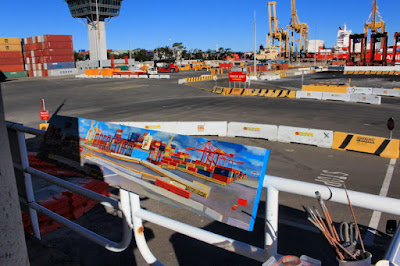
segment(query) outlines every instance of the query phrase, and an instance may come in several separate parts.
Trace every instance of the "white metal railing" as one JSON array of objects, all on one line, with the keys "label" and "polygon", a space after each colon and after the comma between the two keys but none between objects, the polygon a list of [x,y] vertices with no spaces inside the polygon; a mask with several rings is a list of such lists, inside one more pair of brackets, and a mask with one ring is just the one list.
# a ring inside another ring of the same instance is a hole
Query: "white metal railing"
[{"label": "white metal railing", "polygon": [[[344,204],[348,204],[346,192],[342,189],[267,175],[263,185],[266,189],[265,242],[264,247],[260,248],[174,220],[146,210],[140,207],[140,199],[138,195],[120,188],[120,202],[111,199],[63,180],[29,167],[26,150],[24,133],[39,135],[44,135],[44,131],[39,130],[12,123],[7,122],[7,127],[17,132],[23,165],[16,165],[16,167],[26,173],[25,178],[26,183],[31,182],[30,174],[34,175],[103,204],[121,210],[123,214],[124,228],[123,240],[119,243],[115,243],[100,236],[48,210],[36,203],[32,196],[27,203],[30,209],[38,211],[80,234],[114,252],[121,251],[127,247],[131,240],[131,231],[128,227],[133,229],[137,246],[147,263],[157,265],[162,265],[152,253],[148,247],[143,232],[142,220],[145,220],[193,238],[241,255],[263,262],[272,256],[277,256],[279,191],[315,198],[315,191],[319,191],[325,200]],[[400,215],[400,199],[378,196],[360,192],[348,190],[348,194],[354,206],[379,211],[396,215]],[[392,242],[385,255],[385,259],[395,262],[399,262],[400,230],[397,230]]]}]

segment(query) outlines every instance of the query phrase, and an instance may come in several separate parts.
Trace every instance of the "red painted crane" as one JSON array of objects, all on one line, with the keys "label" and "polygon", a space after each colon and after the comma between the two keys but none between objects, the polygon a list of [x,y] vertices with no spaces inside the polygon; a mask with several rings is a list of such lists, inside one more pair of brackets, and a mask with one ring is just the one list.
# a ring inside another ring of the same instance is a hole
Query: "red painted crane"
[{"label": "red painted crane", "polygon": [[212,165],[217,165],[220,161],[220,157],[221,155],[225,157],[224,160],[227,160],[227,157],[233,157],[236,155],[232,154],[227,154],[223,151],[213,146],[213,144],[209,141],[208,140],[205,144],[201,145],[197,148],[193,148],[189,147],[185,148],[188,150],[200,151],[203,152],[201,159],[201,163],[202,162]]}]

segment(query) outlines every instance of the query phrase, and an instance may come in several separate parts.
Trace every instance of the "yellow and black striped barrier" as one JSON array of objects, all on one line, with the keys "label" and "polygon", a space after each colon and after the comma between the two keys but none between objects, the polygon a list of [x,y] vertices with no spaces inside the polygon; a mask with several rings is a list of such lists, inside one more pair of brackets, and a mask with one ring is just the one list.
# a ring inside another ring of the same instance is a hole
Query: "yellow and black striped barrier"
[{"label": "yellow and black striped barrier", "polygon": [[271,97],[288,98],[296,98],[296,91],[294,90],[283,90],[279,89],[273,90],[269,89],[271,90],[267,90],[266,95],[265,93],[264,97]]},{"label": "yellow and black striped barrier", "polygon": [[235,88],[231,88],[215,86],[212,91],[214,93],[225,95],[232,95],[253,96],[269,97],[288,98],[296,98],[296,90],[274,89],[253,89]]},{"label": "yellow and black striped barrier", "polygon": [[339,132],[334,132],[332,148],[333,149],[351,151],[372,154],[382,157],[389,158],[399,158],[399,145],[400,143],[398,139],[389,139],[378,137],[363,135],[354,134]]},{"label": "yellow and black striped barrier", "polygon": [[186,82],[197,82],[211,80],[216,80],[216,76],[214,75],[206,75],[204,76],[196,77],[186,78]]},{"label": "yellow and black striped barrier", "polygon": [[223,93],[225,88],[223,87],[216,86],[214,87],[212,92],[215,93],[219,94]]},{"label": "yellow and black striped barrier", "polygon": [[400,71],[345,71],[344,74],[362,75],[400,75]]},{"label": "yellow and black striped barrier", "polygon": [[245,89],[241,88],[232,88],[229,94],[232,95],[242,95]]},{"label": "yellow and black striped barrier", "polygon": [[48,129],[49,125],[48,123],[43,123],[39,124],[39,129],[42,130],[46,131]]}]

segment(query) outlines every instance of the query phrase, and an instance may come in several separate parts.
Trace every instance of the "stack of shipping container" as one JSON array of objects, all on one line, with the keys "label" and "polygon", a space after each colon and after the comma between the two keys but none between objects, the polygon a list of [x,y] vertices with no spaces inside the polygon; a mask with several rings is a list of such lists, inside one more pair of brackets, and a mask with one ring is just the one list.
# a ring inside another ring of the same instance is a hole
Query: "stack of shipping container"
[{"label": "stack of shipping container", "polygon": [[25,67],[30,77],[51,76],[70,75],[78,73],[75,68],[74,57],[73,44],[71,35],[43,35],[39,36],[24,38],[24,45]]},{"label": "stack of shipping container", "polygon": [[13,78],[26,77],[27,74],[24,68],[24,64],[22,51],[21,38],[0,38],[0,78]]}]

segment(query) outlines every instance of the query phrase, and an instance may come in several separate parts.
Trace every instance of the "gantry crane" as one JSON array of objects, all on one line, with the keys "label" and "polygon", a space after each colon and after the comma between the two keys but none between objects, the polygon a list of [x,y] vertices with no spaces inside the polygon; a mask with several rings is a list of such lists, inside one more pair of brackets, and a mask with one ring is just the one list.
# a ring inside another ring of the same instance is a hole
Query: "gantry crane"
[{"label": "gantry crane", "polygon": [[300,53],[301,52],[307,52],[308,46],[308,36],[309,28],[308,24],[304,23],[300,23],[300,21],[297,15],[297,11],[295,5],[295,0],[291,0],[291,18],[290,25],[287,26],[288,31],[290,34],[290,51],[292,54],[293,50],[293,32],[294,32],[298,33],[300,38],[295,42],[299,42]]},{"label": "gantry crane", "polygon": [[[267,49],[278,48],[278,54],[286,53],[285,54],[285,56],[288,52],[288,44],[289,38],[288,31],[286,31],[282,28],[278,28],[278,19],[276,15],[276,2],[274,1],[272,2],[268,2],[269,27],[269,32],[267,35],[267,40],[266,45]],[[278,47],[274,45],[274,40],[278,40],[279,44],[279,46]]]},{"label": "gantry crane", "polygon": [[234,154],[227,154],[223,151],[222,150],[215,147],[213,145],[209,140],[205,144],[201,145],[197,148],[193,148],[189,147],[185,148],[188,150],[199,151],[203,153],[202,155],[201,162],[217,166],[220,162],[220,157],[223,156],[225,161],[229,157],[231,158],[235,156]]},{"label": "gantry crane", "polygon": [[[371,13],[368,18],[367,21],[364,26],[364,33],[368,33],[368,30],[371,29],[371,32],[374,33],[378,32],[379,28],[381,33],[385,32],[385,23],[382,18],[378,10],[377,2],[378,1],[374,0],[372,2],[372,9]],[[377,20],[377,16],[379,20],[378,22]]]}]

